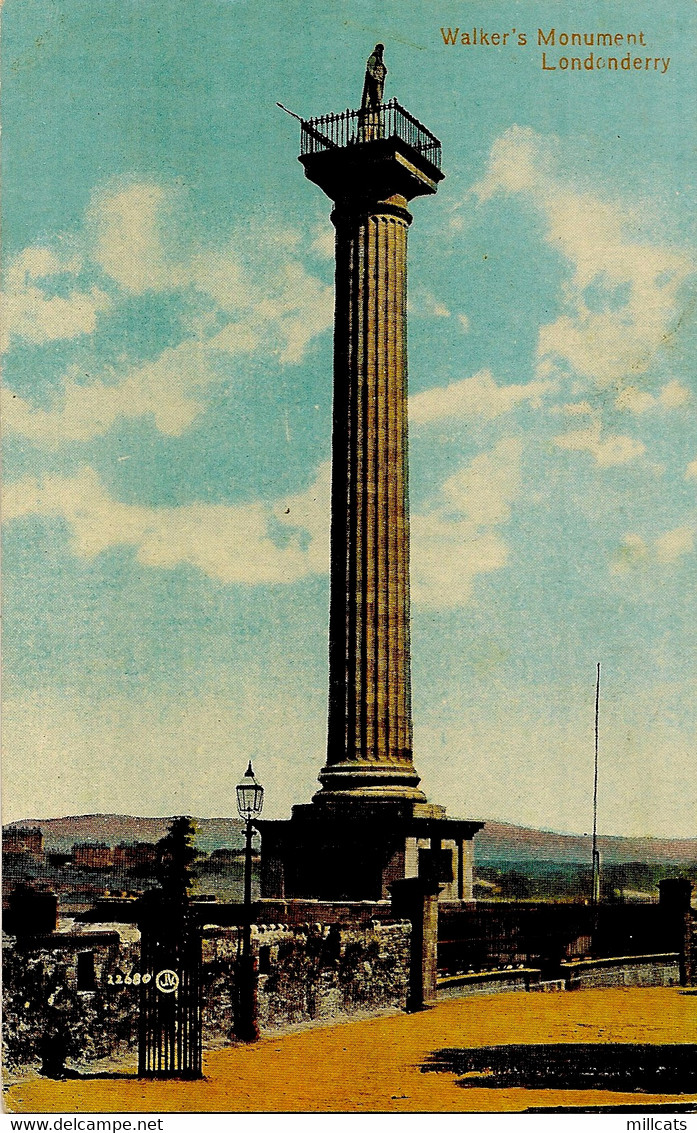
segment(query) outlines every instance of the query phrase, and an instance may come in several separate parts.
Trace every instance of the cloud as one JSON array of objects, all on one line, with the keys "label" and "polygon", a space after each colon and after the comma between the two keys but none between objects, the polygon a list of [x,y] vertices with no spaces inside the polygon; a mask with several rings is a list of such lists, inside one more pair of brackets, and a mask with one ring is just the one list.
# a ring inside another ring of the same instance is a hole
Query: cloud
[{"label": "cloud", "polygon": [[500,535],[492,530],[480,531],[472,522],[447,519],[437,512],[431,515],[417,515],[412,518],[412,597],[416,604],[432,608],[451,609],[467,605],[471,599],[474,579],[477,575],[502,569],[508,558],[508,547]]},{"label": "cloud", "polygon": [[[665,466],[659,463],[653,462],[646,458],[646,447],[643,442],[635,438],[615,433],[603,433],[602,415],[599,409],[586,400],[578,402],[550,407],[549,414],[571,417],[589,417],[588,424],[552,438],[555,446],[569,451],[586,452],[590,453],[599,467],[610,468],[641,462],[644,468],[657,476],[661,476],[665,471]],[[629,394],[624,407],[628,408],[633,395]],[[652,403],[658,404],[661,398],[651,398]],[[639,398],[644,395],[636,391]]]},{"label": "cloud", "polygon": [[57,516],[65,520],[71,529],[73,553],[89,560],[112,546],[134,546],[139,562],[152,567],[170,568],[186,563],[223,582],[248,585],[287,584],[328,569],[330,465],[322,465],[313,484],[306,491],[285,501],[239,505],[192,504],[175,507],[146,507],[123,503],[109,496],[93,469],[85,467],[74,477],[47,477],[42,481],[27,478],[5,487],[5,522],[31,515]]},{"label": "cloud", "polygon": [[539,328],[538,356],[541,361],[554,360],[570,366],[576,374],[603,387],[649,369],[657,352],[674,331],[680,316],[678,297],[682,284],[695,267],[693,260],[680,250],[627,236],[631,218],[622,202],[607,202],[590,192],[578,191],[559,175],[554,139],[545,138],[531,129],[513,126],[493,144],[485,175],[471,190],[480,201],[488,201],[495,193],[518,194],[539,210],[546,222],[545,240],[562,254],[573,269],[561,296],[565,310],[555,321]]},{"label": "cloud", "polygon": [[[148,362],[101,369],[89,373],[69,367],[51,405],[38,408],[28,398],[6,396],[5,425],[38,442],[56,446],[68,441],[84,441],[104,434],[118,418],[150,417],[158,431],[177,436],[190,426],[209,401],[209,388],[220,382],[220,355],[270,357],[279,365],[299,365],[313,341],[333,325],[333,288],[309,272],[302,262],[301,234],[267,217],[262,233],[250,225],[217,248],[185,247],[176,235],[182,204],[176,192],[145,182],[97,193],[91,203],[80,240],[82,254],[61,255],[47,248],[26,249],[9,267],[7,298],[11,333],[37,343],[95,332],[98,313],[152,290],[179,291],[183,307],[196,312],[181,321],[189,336]],[[55,277],[86,276],[91,270],[101,285],[54,296],[46,288]]]},{"label": "cloud", "polygon": [[489,370],[482,370],[473,376],[444,387],[436,387],[411,397],[409,404],[410,421],[413,425],[430,424],[442,420],[478,417],[490,420],[511,411],[519,405],[527,401],[537,407],[544,395],[557,390],[557,383],[550,381],[533,381],[526,384],[497,385]]},{"label": "cloud", "polygon": [[[1,349],[6,350],[12,338],[36,345],[88,335],[95,331],[98,313],[108,309],[111,301],[105,291],[98,286],[86,287],[77,285],[76,277],[84,270],[81,259],[74,255],[62,256],[48,247],[34,247],[26,249],[10,263],[6,275],[6,283],[1,302],[3,333]],[[50,293],[58,281],[64,284],[65,294]]]},{"label": "cloud", "polygon": [[453,312],[429,290],[422,286],[416,286],[410,290],[408,301],[408,312],[418,317],[450,318]]},{"label": "cloud", "polygon": [[611,568],[611,574],[623,574],[646,563],[649,557],[649,549],[644,539],[636,534],[627,534],[623,538],[614,553]]},{"label": "cloud", "polygon": [[626,534],[612,556],[611,573],[621,575],[640,568],[644,568],[657,563],[662,565],[677,563],[683,556],[691,553],[695,546],[695,530],[688,526],[681,526],[653,539],[649,544],[639,534]]},{"label": "cloud", "polygon": [[597,415],[597,410],[587,401],[585,400],[580,402],[564,404],[552,407],[549,411],[552,415],[575,416],[589,416],[595,418]]},{"label": "cloud", "polygon": [[[197,503],[171,507],[149,507],[123,503],[109,495],[95,471],[86,465],[73,477],[24,478],[4,488],[4,523],[30,516],[50,516],[62,518],[70,529],[72,551],[88,560],[115,546],[132,546],[141,565],[169,569],[185,563],[220,581],[250,586],[293,583],[303,578],[327,573],[329,560],[330,464],[325,462],[306,491],[272,501],[236,505]],[[442,485],[431,508],[412,516],[412,592],[415,600],[431,607],[451,608],[468,603],[476,575],[500,569],[507,562],[508,548],[495,528],[511,519],[510,503],[519,495],[521,444],[507,438],[447,479]]]},{"label": "cloud", "polygon": [[511,513],[509,504],[520,492],[520,460],[523,446],[517,439],[500,440],[491,452],[479,454],[471,463],[448,478],[442,485],[440,494],[446,511],[455,510],[479,525],[494,525],[509,521]]},{"label": "cloud", "polygon": [[616,408],[640,415],[654,409],[672,409],[681,408],[688,404],[691,396],[688,388],[676,380],[672,380],[665,385],[657,396],[633,386],[628,386],[620,393],[615,402]]},{"label": "cloud", "polygon": [[470,327],[470,321],[466,313],[455,313],[431,291],[422,285],[410,288],[408,299],[408,313],[416,317],[429,319],[434,318],[443,319],[456,317],[462,331],[468,334]]},{"label": "cloud", "polygon": [[[544,139],[530,128],[522,128],[514,125],[493,142],[484,177],[472,187],[472,192],[482,201],[487,201],[499,192],[514,193],[535,192],[544,176],[551,176],[551,162],[548,148],[543,145]],[[544,171],[539,168],[543,159],[547,167]]]},{"label": "cloud", "polygon": [[262,227],[252,222],[219,247],[184,246],[175,234],[183,207],[177,193],[146,181],[121,190],[101,192],[94,198],[89,216],[93,257],[107,275],[126,290],[140,294],[147,290],[193,290],[211,300],[220,312],[219,326],[209,342],[211,348],[235,354],[260,348],[276,354],[282,364],[301,362],[310,342],[333,324],[333,288],[307,271],[303,263],[303,241],[299,232],[267,216]]},{"label": "cloud", "polygon": [[688,554],[694,550],[694,530],[684,525],[668,532],[655,540],[656,556],[660,563],[670,563],[678,561],[682,556]]},{"label": "cloud", "polygon": [[91,259],[125,291],[140,295],[147,291],[176,288],[184,282],[185,271],[165,250],[170,237],[174,202],[171,195],[163,186],[150,182],[139,182],[120,189],[99,191],[93,197],[87,219]]},{"label": "cloud", "polygon": [[570,451],[587,452],[593,456],[597,465],[604,468],[630,464],[642,457],[646,451],[645,445],[637,439],[616,434],[601,435],[601,426],[598,420],[586,427],[555,437],[553,442],[556,446]]},{"label": "cloud", "polygon": [[331,480],[331,463],[327,461],[320,465],[314,481],[305,491],[277,502],[273,508],[273,513],[277,521],[290,532],[298,531],[310,537],[306,540],[305,553],[308,573],[322,574],[328,570],[329,558],[329,535]]},{"label": "cloud", "polygon": [[693,479],[697,479],[697,457],[693,461],[688,464],[685,474],[685,480]]},{"label": "cloud", "polygon": [[325,224],[315,226],[314,237],[310,246],[311,251],[315,253],[318,257],[329,259],[333,259],[335,254],[335,229]]},{"label": "cloud", "polygon": [[257,312],[266,328],[276,332],[280,341],[279,350],[279,361],[284,364],[301,362],[311,341],[332,326],[334,311],[334,293],[332,288],[309,274],[301,264],[296,262],[283,265],[277,275],[282,287],[281,292],[273,299],[265,299],[257,306]]},{"label": "cloud", "polygon": [[332,326],[334,311],[334,293],[332,287],[307,271],[301,261],[300,234],[280,227],[276,229],[269,219],[266,234],[253,231],[238,235],[221,250],[200,252],[192,259],[189,272],[190,282],[198,291],[212,299],[224,316],[233,316],[209,342],[213,348],[236,353],[241,343],[253,349],[259,346],[276,355],[282,364],[296,364],[302,361],[310,342]]},{"label": "cloud", "polygon": [[465,605],[470,602],[475,576],[501,569],[508,560],[508,546],[495,528],[509,520],[511,515],[510,503],[519,495],[521,478],[520,465],[522,446],[518,440],[502,439],[492,451],[480,454],[469,464],[444,482],[431,508],[412,516],[412,568],[411,587],[414,601],[431,608],[450,609]]},{"label": "cloud", "polygon": [[133,368],[122,374],[110,372],[99,379],[86,382],[84,373],[73,366],[65,375],[62,389],[49,409],[37,408],[25,399],[15,395],[5,396],[2,420],[6,426],[36,442],[55,448],[69,441],[85,441],[105,434],[121,418],[151,417],[156,428],[165,435],[177,436],[189,427],[205,406],[204,390],[218,378],[211,366],[212,356],[208,347],[194,341],[186,341],[175,348],[167,349],[153,361]]}]

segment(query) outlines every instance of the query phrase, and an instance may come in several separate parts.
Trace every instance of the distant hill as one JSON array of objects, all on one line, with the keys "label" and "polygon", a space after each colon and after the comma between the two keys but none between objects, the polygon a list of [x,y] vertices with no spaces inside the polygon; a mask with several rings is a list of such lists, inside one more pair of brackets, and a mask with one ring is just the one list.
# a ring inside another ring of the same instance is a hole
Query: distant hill
[{"label": "distant hill", "polygon": [[[562,834],[488,820],[475,839],[475,859],[481,863],[497,860],[515,861],[542,860],[564,863],[588,862],[591,855],[591,837],[584,835]],[[603,861],[614,864],[633,862],[667,865],[697,862],[697,839],[669,839],[642,837],[599,836],[598,845]]]},{"label": "distant hill", "polygon": [[[166,834],[172,821],[172,817],[137,817],[128,815],[95,814],[52,819],[27,819],[10,825],[41,827],[44,838],[44,849],[50,852],[67,852],[75,842],[104,842],[111,845],[141,841],[156,842]],[[202,851],[209,853],[218,848],[225,847],[235,849],[242,848],[244,841],[242,820],[235,818],[195,819],[198,829],[197,844]]]},{"label": "distant hill", "polygon": [[[521,862],[533,860],[566,863],[587,862],[590,857],[590,836],[563,834],[488,820],[475,839],[475,858],[480,863],[498,861]],[[125,815],[102,815],[96,814],[52,819],[26,819],[11,825],[39,826],[43,832],[45,848],[50,851],[68,851],[75,842],[105,842],[111,845],[121,842],[156,841],[165,835],[173,818],[144,818]],[[640,862],[663,865],[697,862],[697,839],[630,838],[600,835],[598,842],[603,860],[608,863]],[[200,849],[207,853],[222,847],[237,849],[243,846],[243,823],[237,818],[195,819],[199,831],[197,841]]]}]

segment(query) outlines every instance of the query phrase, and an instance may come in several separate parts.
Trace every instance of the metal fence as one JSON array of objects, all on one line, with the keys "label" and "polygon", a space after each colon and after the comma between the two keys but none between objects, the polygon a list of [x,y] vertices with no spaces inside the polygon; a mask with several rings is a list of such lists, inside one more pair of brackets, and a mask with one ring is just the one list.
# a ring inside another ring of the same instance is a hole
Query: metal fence
[{"label": "metal fence", "polygon": [[446,975],[520,965],[541,968],[545,977],[555,976],[560,963],[578,957],[607,957],[680,951],[679,924],[657,905],[603,906],[594,911],[590,906],[570,903],[479,903],[474,910],[451,913],[444,908],[439,916],[438,968],[441,974]]},{"label": "metal fence", "polygon": [[377,107],[364,110],[347,110],[339,114],[325,115],[301,121],[301,155],[307,155],[379,140],[398,139],[405,143],[439,169],[441,164],[441,143],[432,133],[398,103],[395,98]]}]

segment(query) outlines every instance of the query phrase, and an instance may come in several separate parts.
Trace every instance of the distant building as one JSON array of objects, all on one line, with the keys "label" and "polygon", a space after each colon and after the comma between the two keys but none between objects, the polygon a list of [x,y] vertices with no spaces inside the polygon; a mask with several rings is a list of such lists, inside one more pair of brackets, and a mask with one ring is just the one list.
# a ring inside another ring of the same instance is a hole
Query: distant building
[{"label": "distant building", "polygon": [[43,835],[40,827],[9,826],[2,831],[2,854],[28,853],[38,857],[43,855]]},{"label": "distant building", "polygon": [[112,869],[114,863],[114,849],[105,843],[84,843],[73,845],[72,858],[75,869],[98,870]]},{"label": "distant building", "polygon": [[141,873],[153,869],[157,861],[157,850],[155,844],[148,842],[139,842],[135,843],[121,843],[114,848],[113,855],[113,870],[120,873],[134,871]]},{"label": "distant building", "polygon": [[210,860],[211,864],[215,863],[220,866],[225,866],[234,863],[239,863],[244,862],[244,851],[225,848],[220,848],[213,851],[210,856]]}]

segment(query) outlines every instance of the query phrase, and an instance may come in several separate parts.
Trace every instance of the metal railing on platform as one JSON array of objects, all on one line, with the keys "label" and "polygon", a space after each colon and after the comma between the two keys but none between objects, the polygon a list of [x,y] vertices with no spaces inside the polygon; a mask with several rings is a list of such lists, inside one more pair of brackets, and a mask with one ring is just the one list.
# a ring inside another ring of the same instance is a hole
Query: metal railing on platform
[{"label": "metal railing on platform", "polygon": [[398,139],[405,143],[439,169],[441,164],[441,143],[432,133],[398,103],[395,98],[378,107],[358,110],[348,109],[342,113],[325,115],[301,121],[301,155],[307,155],[379,140]]}]

